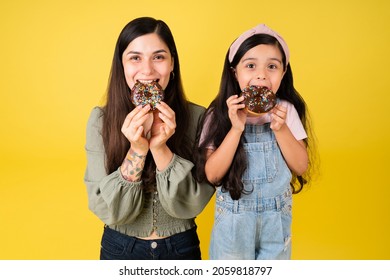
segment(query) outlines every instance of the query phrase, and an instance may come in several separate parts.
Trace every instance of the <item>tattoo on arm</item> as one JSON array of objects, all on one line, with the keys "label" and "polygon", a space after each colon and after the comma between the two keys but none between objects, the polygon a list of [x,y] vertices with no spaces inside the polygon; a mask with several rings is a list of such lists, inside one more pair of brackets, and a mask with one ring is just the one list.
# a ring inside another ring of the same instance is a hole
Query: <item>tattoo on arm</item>
[{"label": "tattoo on arm", "polygon": [[123,177],[128,181],[136,182],[141,180],[141,177],[145,162],[146,157],[147,156],[138,154],[135,152],[130,148],[121,166],[121,172]]}]

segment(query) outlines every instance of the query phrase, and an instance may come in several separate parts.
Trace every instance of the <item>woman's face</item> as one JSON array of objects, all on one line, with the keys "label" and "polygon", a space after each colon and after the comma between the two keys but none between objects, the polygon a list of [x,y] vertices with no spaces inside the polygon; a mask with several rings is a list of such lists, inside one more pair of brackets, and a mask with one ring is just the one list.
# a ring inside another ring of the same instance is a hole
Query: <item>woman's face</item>
[{"label": "woman's face", "polygon": [[278,47],[274,45],[269,45],[261,44],[247,51],[236,66],[235,73],[237,80],[241,89],[245,88],[247,86],[253,85],[266,87],[276,93],[279,87],[284,74],[282,59],[282,55]]},{"label": "woman's face", "polygon": [[174,63],[168,47],[160,38],[156,33],[151,33],[135,38],[128,46],[122,55],[122,61],[126,82],[130,89],[132,89],[137,80],[141,82],[148,83],[152,81],[157,81],[164,90],[167,86],[170,78],[170,72],[173,71]]}]

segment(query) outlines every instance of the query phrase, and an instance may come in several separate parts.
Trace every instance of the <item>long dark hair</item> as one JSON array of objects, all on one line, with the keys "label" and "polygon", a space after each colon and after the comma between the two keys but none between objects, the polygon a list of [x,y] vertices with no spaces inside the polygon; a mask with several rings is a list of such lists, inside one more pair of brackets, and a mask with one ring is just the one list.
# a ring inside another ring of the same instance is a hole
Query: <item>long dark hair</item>
[{"label": "long dark hair", "polygon": [[[173,36],[169,28],[165,22],[148,17],[143,17],[132,20],[124,27],[119,36],[115,48],[109,80],[106,103],[104,108],[103,127],[102,133],[104,146],[106,154],[106,170],[108,175],[118,169],[121,165],[130,147],[130,143],[121,132],[121,128],[125,118],[130,111],[135,108],[130,99],[130,90],[125,79],[122,61],[122,54],[131,42],[138,37],[148,34],[153,33],[157,34],[165,43],[168,47],[174,62],[173,78],[169,82],[165,90],[165,102],[171,107],[180,118],[176,118],[176,133],[166,142],[171,151],[184,158],[191,160],[192,156],[191,144],[184,132],[188,126],[190,117],[189,112],[188,103],[183,90],[180,71],[180,66],[178,54]],[[156,165],[149,151],[146,160],[144,170],[141,178],[144,182],[143,186],[145,190],[152,190],[155,182],[155,173]]]},{"label": "long dark hair", "polygon": [[[212,120],[209,127],[208,133],[200,144],[199,141],[199,132],[197,137],[196,170],[197,180],[202,181],[208,180],[205,173],[206,152],[210,145],[217,147],[221,144],[231,127],[231,123],[228,114],[228,109],[226,101],[230,96],[237,94],[241,91],[233,70],[247,51],[260,44],[273,45],[277,46],[282,54],[282,59],[284,67],[285,73],[280,86],[276,94],[278,98],[288,101],[294,105],[309,137],[304,140],[308,146],[310,152],[310,143],[309,139],[311,134],[310,121],[308,117],[307,107],[305,102],[293,85],[293,77],[290,64],[286,65],[286,58],[283,49],[277,40],[272,36],[265,34],[255,34],[242,43],[231,63],[228,61],[229,50],[226,55],[218,94],[207,109],[200,126],[204,126],[204,122],[208,115],[212,114]],[[243,148],[245,140],[243,133],[236,151],[231,165],[227,173],[222,179],[220,183],[223,191],[228,191],[233,199],[238,200],[245,192],[242,177],[247,167],[247,159]],[[305,183],[307,183],[310,177],[310,161],[309,168],[303,176],[297,176],[293,174],[293,178],[291,182],[293,193],[297,193],[301,191]]]}]

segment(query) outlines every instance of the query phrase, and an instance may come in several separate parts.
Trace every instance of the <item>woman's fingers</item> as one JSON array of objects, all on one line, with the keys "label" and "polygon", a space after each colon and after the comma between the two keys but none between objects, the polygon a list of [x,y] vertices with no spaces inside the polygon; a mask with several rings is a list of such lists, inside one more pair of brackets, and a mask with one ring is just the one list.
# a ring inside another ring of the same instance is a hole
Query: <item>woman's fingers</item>
[{"label": "woman's fingers", "polygon": [[166,103],[162,102],[160,104],[155,107],[159,110],[158,117],[165,125],[163,126],[167,126],[170,130],[175,131],[176,127],[175,113]]}]

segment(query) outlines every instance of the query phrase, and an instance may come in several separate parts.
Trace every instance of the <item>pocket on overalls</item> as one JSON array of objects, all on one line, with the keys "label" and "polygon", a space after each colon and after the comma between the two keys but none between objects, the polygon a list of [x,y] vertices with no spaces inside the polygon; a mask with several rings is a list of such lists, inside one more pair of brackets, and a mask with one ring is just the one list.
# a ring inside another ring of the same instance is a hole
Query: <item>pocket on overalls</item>
[{"label": "pocket on overalls", "polygon": [[249,182],[257,182],[261,183],[268,182],[273,182],[275,178],[277,173],[278,160],[277,151],[278,153],[276,141],[267,141],[269,142],[253,143],[245,143],[244,148],[246,152],[247,160],[247,169],[243,176],[243,180]]}]

